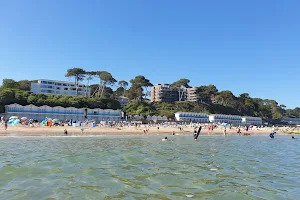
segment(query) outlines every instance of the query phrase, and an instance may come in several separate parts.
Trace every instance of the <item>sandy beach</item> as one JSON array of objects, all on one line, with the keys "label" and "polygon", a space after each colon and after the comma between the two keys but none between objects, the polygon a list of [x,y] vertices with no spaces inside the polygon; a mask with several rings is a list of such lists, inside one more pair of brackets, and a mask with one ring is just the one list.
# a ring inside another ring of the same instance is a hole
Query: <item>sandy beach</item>
[{"label": "sandy beach", "polygon": [[[104,127],[85,127],[82,133],[82,127],[74,127],[68,126],[60,127],[62,126],[54,127],[35,127],[21,126],[13,127],[9,126],[7,130],[4,130],[4,127],[0,127],[0,136],[65,136],[64,132],[65,128],[68,132],[67,136],[97,136],[108,135],[106,136],[113,135],[137,135],[144,136],[144,127],[137,128],[135,127],[114,127],[110,128]],[[156,127],[150,127],[147,135],[172,135],[174,131],[175,135],[193,135],[194,127],[186,127],[181,131],[175,127],[160,127],[159,131]],[[248,131],[242,130],[242,134],[247,133],[251,135],[267,135],[271,132],[271,128],[263,128],[259,129],[253,129]],[[208,129],[202,129],[201,135],[223,135],[223,128],[218,128],[213,131],[213,134],[208,134]],[[227,135],[238,135],[236,129],[227,129]],[[284,132],[279,130],[276,134],[285,134]]]}]

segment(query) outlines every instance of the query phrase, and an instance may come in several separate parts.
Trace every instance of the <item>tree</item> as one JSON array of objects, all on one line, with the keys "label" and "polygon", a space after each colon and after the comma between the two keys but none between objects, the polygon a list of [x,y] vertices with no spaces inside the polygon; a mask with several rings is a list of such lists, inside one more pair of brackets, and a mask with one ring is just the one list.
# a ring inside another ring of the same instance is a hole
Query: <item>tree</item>
[{"label": "tree", "polygon": [[15,95],[14,99],[15,103],[17,103],[21,105],[27,105],[27,98],[29,97],[30,93],[28,91],[22,90],[16,90],[14,91]]},{"label": "tree", "polygon": [[218,91],[216,87],[217,86],[212,85],[204,86],[206,85],[198,87],[196,89],[196,93],[201,101],[202,102],[211,103],[211,98],[215,95],[216,95]]},{"label": "tree", "polygon": [[132,85],[127,92],[127,96],[130,100],[134,100],[141,99],[143,95],[143,92],[142,88],[135,85]]},{"label": "tree", "polygon": [[12,79],[3,79],[1,88],[4,89],[16,89],[20,86],[19,85],[17,82]]},{"label": "tree", "polygon": [[143,76],[139,75],[140,76],[137,76],[133,79],[130,80],[130,82],[132,85],[130,89],[131,94],[129,95],[133,96],[131,95],[136,96],[131,93],[133,92],[137,92],[136,98],[137,97],[138,97],[142,99],[143,93],[143,89],[144,87],[146,91],[145,94],[145,99],[146,97],[148,92],[147,88],[153,86],[153,84],[147,79]]},{"label": "tree", "polygon": [[19,88],[21,90],[30,91],[31,89],[31,81],[27,80],[22,80],[18,82]]},{"label": "tree", "polygon": [[11,104],[15,102],[15,94],[13,90],[9,89],[3,89],[5,90],[1,90],[0,93],[0,104],[2,105],[6,105]]},{"label": "tree", "polygon": [[67,70],[67,74],[64,76],[69,77],[74,77],[74,81],[76,88],[76,96],[78,96],[78,85],[80,80],[81,82],[84,78],[86,73],[85,70],[84,70],[80,68],[72,68]]},{"label": "tree", "polygon": [[188,79],[183,78],[171,84],[171,87],[178,88],[182,86],[187,88],[191,87],[189,86],[190,80]]},{"label": "tree", "polygon": [[250,97],[248,93],[244,93],[240,94],[239,98],[243,101],[246,99],[249,99]]},{"label": "tree", "polygon": [[100,81],[98,91],[98,96],[101,97],[102,97],[103,93],[104,90],[107,85],[111,85],[111,86],[115,84],[117,81],[111,74],[111,73],[104,71],[97,71],[96,74],[99,77]]},{"label": "tree", "polygon": [[103,91],[102,97],[106,99],[113,99],[113,93],[114,93],[112,89],[113,88],[107,87],[105,87]]},{"label": "tree", "polygon": [[235,98],[231,91],[227,90],[223,91],[222,91],[216,96],[216,100],[223,105],[228,106],[232,105],[234,98]]},{"label": "tree", "polygon": [[182,78],[184,79],[181,79],[171,84],[171,88],[177,88],[179,93],[179,101],[181,101],[183,97],[184,89],[185,88],[187,88],[191,87],[189,85],[190,80],[188,79]]},{"label": "tree", "polygon": [[128,86],[128,82],[127,82],[123,80],[122,80],[118,82],[118,85],[123,88],[124,91],[123,96],[125,96],[125,93]]},{"label": "tree", "polygon": [[94,76],[96,76],[96,72],[92,71],[90,72],[86,72],[86,79],[87,81],[85,93],[86,98],[88,96],[87,92],[88,93],[89,82],[93,79]]},{"label": "tree", "polygon": [[98,92],[99,84],[93,84],[89,86],[89,87],[91,91],[92,96],[93,96]]},{"label": "tree", "polygon": [[122,87],[118,87],[114,92],[115,99],[116,98],[120,96],[124,95],[124,88]]},{"label": "tree", "polygon": [[111,109],[120,109],[121,107],[121,106],[120,102],[114,99],[101,99],[101,100],[106,107],[106,108]]}]

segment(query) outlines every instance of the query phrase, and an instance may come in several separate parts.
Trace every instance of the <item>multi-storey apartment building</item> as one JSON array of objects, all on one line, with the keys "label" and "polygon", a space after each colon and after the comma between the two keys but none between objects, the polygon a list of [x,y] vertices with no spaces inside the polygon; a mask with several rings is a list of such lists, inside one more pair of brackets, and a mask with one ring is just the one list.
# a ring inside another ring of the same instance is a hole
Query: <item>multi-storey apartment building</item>
[{"label": "multi-storey apartment building", "polygon": [[198,100],[198,95],[196,93],[196,88],[194,87],[190,88],[187,88],[185,89],[186,93],[186,101],[195,102],[199,101]]},{"label": "multi-storey apartment building", "polygon": [[179,100],[179,94],[178,89],[170,87],[170,85],[168,84],[158,84],[153,86],[152,85],[151,92],[151,102],[174,102]]},{"label": "multi-storey apartment building", "polygon": [[[72,96],[76,96],[76,86],[75,84],[71,82],[58,81],[42,79],[35,83],[31,83],[31,92],[38,94],[52,94],[61,95]],[[79,84],[77,89],[78,91],[78,96],[90,96],[90,92],[91,92],[90,88],[88,88],[83,84]]]},{"label": "multi-storey apartment building", "polygon": [[186,101],[197,102],[198,100],[197,94],[196,93],[196,89],[195,87],[189,88],[183,88],[179,89],[177,88],[173,88],[168,84],[156,84],[158,85],[154,85],[151,89],[151,102],[169,102],[182,101]]}]

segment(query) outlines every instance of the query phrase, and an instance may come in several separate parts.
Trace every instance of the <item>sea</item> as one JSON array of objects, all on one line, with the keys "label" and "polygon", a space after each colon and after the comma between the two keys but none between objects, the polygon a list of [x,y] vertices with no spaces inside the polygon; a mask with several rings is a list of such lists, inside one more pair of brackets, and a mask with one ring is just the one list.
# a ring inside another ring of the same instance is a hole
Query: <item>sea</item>
[{"label": "sea", "polygon": [[138,199],[159,199],[163,200],[184,199],[218,199],[222,200],[249,199],[300,199],[300,137],[293,140],[288,136],[276,136],[273,140],[267,136],[200,136],[196,142],[192,136],[169,136],[167,141],[162,142],[163,136],[114,136],[80,137],[65,136],[59,137],[16,137],[0,137],[0,199],[11,200],[87,200]]}]

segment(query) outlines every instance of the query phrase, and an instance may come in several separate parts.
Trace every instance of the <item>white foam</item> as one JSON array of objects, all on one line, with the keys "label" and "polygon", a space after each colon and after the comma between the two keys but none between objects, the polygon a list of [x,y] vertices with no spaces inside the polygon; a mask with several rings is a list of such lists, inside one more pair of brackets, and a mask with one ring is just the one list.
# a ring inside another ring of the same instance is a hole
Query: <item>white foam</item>
[{"label": "white foam", "polygon": [[186,197],[191,198],[195,195],[185,195]]}]

